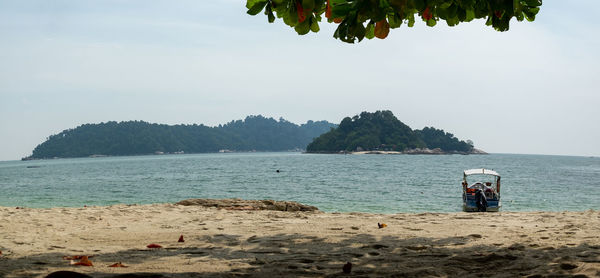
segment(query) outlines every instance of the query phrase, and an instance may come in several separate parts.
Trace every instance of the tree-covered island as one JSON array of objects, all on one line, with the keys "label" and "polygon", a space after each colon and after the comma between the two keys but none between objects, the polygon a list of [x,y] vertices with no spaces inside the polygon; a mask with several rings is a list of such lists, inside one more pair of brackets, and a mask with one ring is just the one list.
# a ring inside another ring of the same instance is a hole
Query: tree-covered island
[{"label": "tree-covered island", "polygon": [[337,125],[324,121],[309,121],[301,126],[282,119],[277,120],[259,116],[247,116],[244,120],[232,121],[226,124],[213,127],[202,125],[176,125],[154,124],[142,121],[109,122],[96,124],[86,124],[49,136],[46,141],[40,144],[33,150],[32,155],[24,159],[66,158],[73,157],[140,155],[162,153],[201,153],[225,151],[236,151],[240,152],[257,151],[279,151],[302,150],[316,137]]},{"label": "tree-covered island", "polygon": [[473,143],[458,140],[453,134],[431,127],[426,127],[421,130],[414,130],[400,121],[389,111],[378,111],[373,113],[363,112],[357,116],[344,118],[339,126],[325,121],[309,121],[305,124],[297,125],[281,118],[277,120],[260,116],[249,116],[242,120],[232,121],[226,124],[212,127],[200,124],[184,125],[175,125],[155,124],[142,121],[107,122],[96,124],[85,124],[50,136],[33,150],[32,155],[23,159],[71,158],[76,157],[137,155],[174,153],[248,152],[253,151],[298,151],[305,150],[310,153],[331,153],[365,151],[387,151],[414,154],[424,153],[433,154],[459,153],[463,154],[482,153],[473,148]]},{"label": "tree-covered island", "polygon": [[472,142],[459,141],[453,134],[431,127],[426,127],[421,130],[413,130],[408,126],[397,119],[391,111],[379,111],[372,113],[364,112],[351,118],[346,116],[336,128],[332,128],[329,132],[323,134],[314,140],[307,147],[307,153],[332,153],[364,151],[386,151],[413,154],[447,154],[456,153],[460,154],[483,153],[473,147]]}]

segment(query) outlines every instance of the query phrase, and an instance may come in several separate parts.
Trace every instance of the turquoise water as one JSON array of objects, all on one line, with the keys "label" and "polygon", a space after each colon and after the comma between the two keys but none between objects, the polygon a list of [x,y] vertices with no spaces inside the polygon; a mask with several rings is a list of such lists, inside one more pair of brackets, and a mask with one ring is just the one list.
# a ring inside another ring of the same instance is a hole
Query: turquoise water
[{"label": "turquoise water", "polygon": [[90,158],[0,162],[0,206],[53,207],[79,207],[84,205],[137,204],[173,202],[190,198],[230,198],[292,200],[316,206],[325,211],[352,211],[386,213],[405,212],[460,212],[462,203],[461,188],[462,170],[470,168],[485,168],[497,170],[502,176],[502,198],[504,211],[551,211],[600,209],[600,158],[580,157],[502,154],[481,155],[325,155],[290,153],[226,153],[222,154],[200,154]]}]

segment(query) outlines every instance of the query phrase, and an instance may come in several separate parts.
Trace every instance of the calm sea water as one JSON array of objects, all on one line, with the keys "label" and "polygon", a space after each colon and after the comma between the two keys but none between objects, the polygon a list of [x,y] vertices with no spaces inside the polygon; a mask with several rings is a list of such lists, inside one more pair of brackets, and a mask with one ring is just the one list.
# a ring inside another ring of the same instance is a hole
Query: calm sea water
[{"label": "calm sea water", "polygon": [[487,155],[323,155],[292,153],[227,153],[223,154],[200,154],[90,158],[0,162],[0,206],[53,207],[80,207],[84,205],[138,204],[174,202],[190,198],[233,198],[291,200],[316,206],[325,211],[352,211],[386,213],[405,212],[460,212],[462,203],[461,188],[462,170],[472,168],[485,168],[497,170],[502,176],[503,211],[551,211],[600,209],[600,158],[556,156],[497,154]]}]

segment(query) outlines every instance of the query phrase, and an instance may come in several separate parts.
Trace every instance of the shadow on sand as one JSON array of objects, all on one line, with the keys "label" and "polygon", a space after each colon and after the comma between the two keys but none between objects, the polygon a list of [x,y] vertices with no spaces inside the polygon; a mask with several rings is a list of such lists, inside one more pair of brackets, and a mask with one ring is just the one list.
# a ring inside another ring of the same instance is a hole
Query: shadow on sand
[{"label": "shadow on sand", "polygon": [[[206,243],[206,247],[181,247],[152,250],[139,249],[108,253],[93,254],[96,267],[79,267],[71,266],[61,258],[69,254],[59,252],[19,258],[0,257],[0,277],[43,277],[49,273],[61,270],[79,272],[94,277],[305,277],[337,277],[342,276],[357,277],[600,277],[600,246],[593,245],[563,246],[558,248],[516,244],[508,246],[488,243],[489,239],[476,235],[438,239],[422,237],[404,238],[385,236],[378,239],[369,234],[349,234],[343,241],[331,242],[327,238],[306,236],[299,234],[279,234],[271,236],[252,236],[246,239],[236,235],[220,234],[212,236],[200,236],[194,239]],[[171,265],[172,272],[137,272],[126,268],[115,271],[105,267],[111,262],[121,261],[127,265],[153,262],[162,263],[168,259],[186,266],[187,272],[178,272],[178,265]],[[239,262],[226,272],[211,272],[202,266],[214,261]],[[342,267],[347,261],[353,264],[351,274],[343,274]],[[28,271],[22,270],[25,264]]]}]

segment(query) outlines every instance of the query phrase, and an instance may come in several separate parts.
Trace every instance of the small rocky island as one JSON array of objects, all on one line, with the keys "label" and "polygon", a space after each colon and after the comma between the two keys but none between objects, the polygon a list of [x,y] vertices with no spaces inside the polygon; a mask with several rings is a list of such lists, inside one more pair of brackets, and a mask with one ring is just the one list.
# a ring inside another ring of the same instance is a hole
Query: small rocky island
[{"label": "small rocky island", "polygon": [[431,127],[426,127],[421,130],[413,130],[408,126],[397,119],[391,111],[378,111],[373,113],[364,112],[351,118],[347,117],[342,120],[338,127],[314,139],[307,147],[307,153],[342,153],[365,154],[484,154],[486,153],[475,148],[470,140],[464,141],[457,139],[453,134]]}]

